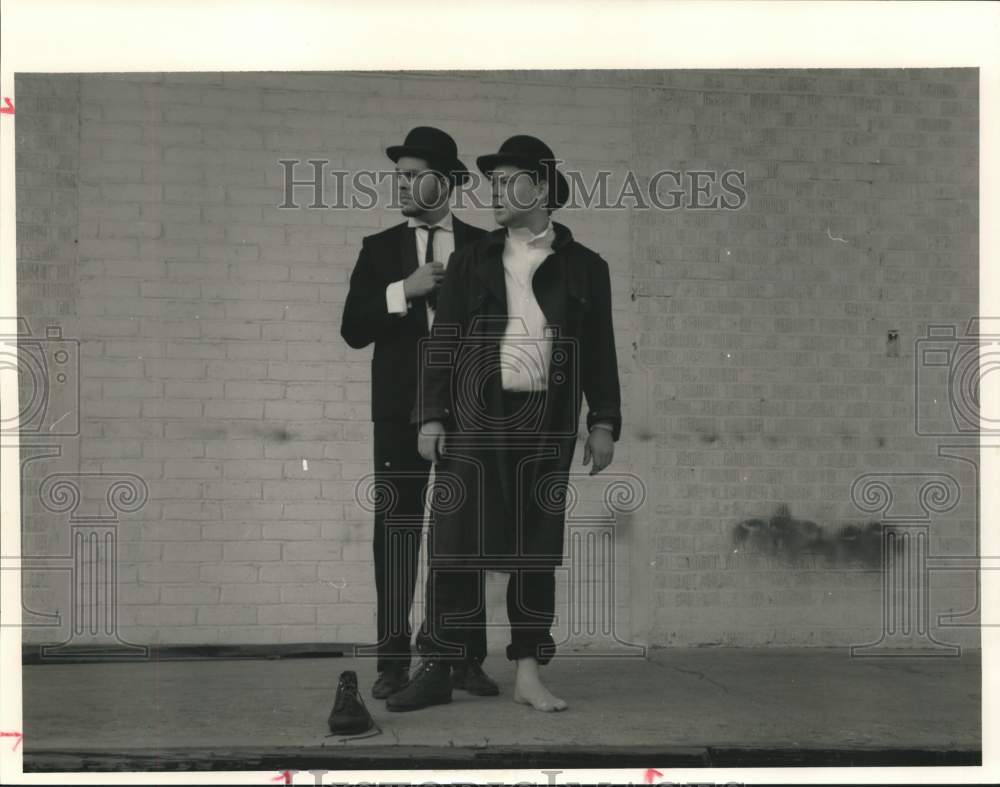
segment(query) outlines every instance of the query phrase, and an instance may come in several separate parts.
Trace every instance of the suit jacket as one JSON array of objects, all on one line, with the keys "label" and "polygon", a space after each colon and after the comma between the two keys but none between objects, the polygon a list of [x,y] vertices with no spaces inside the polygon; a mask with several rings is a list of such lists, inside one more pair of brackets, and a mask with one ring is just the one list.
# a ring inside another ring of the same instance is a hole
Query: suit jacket
[{"label": "suit jacket", "polygon": [[[389,314],[385,300],[386,288],[390,283],[406,278],[419,267],[415,231],[404,222],[378,233],[364,238],[358,260],[351,275],[349,289],[342,316],[341,335],[351,348],[360,349],[374,343],[371,376],[371,420],[408,420],[415,402],[418,376],[418,340],[428,335],[425,304],[426,298],[414,298],[406,315]],[[487,234],[485,230],[470,225],[453,216],[453,229],[456,252]]]},{"label": "suit jacket", "polygon": [[613,322],[609,265],[598,254],[574,240],[567,226],[553,222],[555,237],[552,252],[537,268],[531,284],[537,301],[553,331],[545,413],[534,429],[540,457],[522,468],[524,477],[512,478],[501,453],[526,438],[502,429],[503,416],[500,348],[509,319],[502,257],[506,230],[499,229],[452,255],[438,298],[438,306],[412,419],[416,424],[439,419],[447,429],[446,449],[434,472],[443,492],[432,497],[434,517],[430,555],[433,563],[496,568],[561,563],[565,517],[565,489],[576,445],[582,398],[586,396],[588,428],[600,420],[612,425],[614,441],[619,440],[622,422],[620,385]]}]

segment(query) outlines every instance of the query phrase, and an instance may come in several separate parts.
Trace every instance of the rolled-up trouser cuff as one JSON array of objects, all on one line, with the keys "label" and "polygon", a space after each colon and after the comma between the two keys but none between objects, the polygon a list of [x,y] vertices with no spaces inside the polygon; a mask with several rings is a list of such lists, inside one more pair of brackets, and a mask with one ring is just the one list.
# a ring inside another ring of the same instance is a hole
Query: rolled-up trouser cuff
[{"label": "rolled-up trouser cuff", "polygon": [[544,666],[550,662],[556,651],[556,645],[551,636],[546,635],[538,640],[527,642],[510,643],[506,649],[506,656],[508,660],[515,661],[523,658],[534,657],[540,666]]}]

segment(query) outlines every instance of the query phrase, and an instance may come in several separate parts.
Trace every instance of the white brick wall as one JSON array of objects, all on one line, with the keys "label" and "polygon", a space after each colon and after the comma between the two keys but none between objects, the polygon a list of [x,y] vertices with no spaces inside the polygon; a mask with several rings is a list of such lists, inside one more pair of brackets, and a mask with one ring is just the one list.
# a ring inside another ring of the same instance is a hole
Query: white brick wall
[{"label": "white brick wall", "polygon": [[[401,220],[390,211],[282,210],[283,158],[328,160],[331,167],[380,169],[390,164],[382,152],[417,124],[441,125],[454,136],[468,165],[513,133],[536,133],[585,177],[608,167],[614,192],[626,169],[738,169],[747,171],[750,202],[742,211],[563,211],[558,217],[611,265],[626,424],[611,471],[637,475],[647,491],[646,505],[617,524],[614,584],[618,636],[656,644],[839,644],[877,639],[880,573],[858,566],[734,550],[732,532],[740,520],[769,517],[780,502],[832,535],[842,523],[864,519],[850,501],[851,482],[863,472],[952,472],[973,501],[975,478],[912,433],[913,343],[931,321],[962,321],[975,313],[977,301],[976,83],[973,71],[893,72],[635,72],[340,75],[231,74],[34,77],[18,81],[19,270],[22,314],[34,319],[54,314],[83,341],[82,435],[69,463],[83,472],[134,472],[149,484],[150,502],[118,525],[123,635],[134,641],[214,643],[372,640],[375,634],[370,515],[354,501],[354,483],[372,470],[368,351],[351,351],[338,335],[343,300],[362,237]],[[931,550],[970,553],[974,546],[974,520],[964,507],[934,523]],[[65,542],[66,521],[27,505],[25,527],[37,545]],[[26,604],[66,611],[55,578],[28,576]],[[970,575],[935,590],[937,612],[973,605]],[[59,260],[68,287],[34,296],[40,261]],[[571,519],[600,511],[602,484],[586,480]],[[503,624],[502,583],[490,580],[491,621]],[[66,632],[44,627],[26,631],[27,641],[59,641]],[[900,357],[886,357],[885,337],[889,329],[900,331]],[[461,217],[491,227],[490,214],[465,210]],[[560,610],[574,588],[560,581]],[[502,627],[489,633],[495,645],[506,641]]]}]

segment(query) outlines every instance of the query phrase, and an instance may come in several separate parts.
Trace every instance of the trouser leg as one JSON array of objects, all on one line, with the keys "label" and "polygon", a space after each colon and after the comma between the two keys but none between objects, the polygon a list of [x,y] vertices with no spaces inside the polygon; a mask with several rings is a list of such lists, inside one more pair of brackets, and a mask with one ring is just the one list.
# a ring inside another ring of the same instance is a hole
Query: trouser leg
[{"label": "trouser leg", "polygon": [[473,596],[479,601],[466,624],[471,627],[466,629],[465,643],[467,650],[467,658],[480,664],[485,660],[487,653],[486,609],[485,570],[475,570],[476,589]]},{"label": "trouser leg", "polygon": [[555,643],[550,633],[554,619],[555,599],[555,572],[553,568],[519,568],[511,572],[507,588],[507,611],[510,624],[511,641],[507,648],[506,654],[509,661],[534,656],[540,665],[548,664],[555,652]]},{"label": "trouser leg", "polygon": [[425,616],[416,637],[416,648],[422,654],[432,654],[439,650],[434,643],[431,612],[443,603],[445,612],[451,617],[461,617],[460,621],[453,620],[450,626],[439,619],[437,623],[438,630],[445,625],[448,641],[460,641],[464,648],[464,658],[482,665],[487,653],[485,570],[470,569],[460,572],[460,576],[448,578],[442,571],[436,579],[434,570],[429,570],[425,590]]},{"label": "trouser leg", "polygon": [[425,618],[418,640],[418,648],[422,654],[451,661],[473,659],[481,662],[485,656],[485,606],[483,572],[478,569],[470,569],[432,566],[429,570],[425,606]]}]

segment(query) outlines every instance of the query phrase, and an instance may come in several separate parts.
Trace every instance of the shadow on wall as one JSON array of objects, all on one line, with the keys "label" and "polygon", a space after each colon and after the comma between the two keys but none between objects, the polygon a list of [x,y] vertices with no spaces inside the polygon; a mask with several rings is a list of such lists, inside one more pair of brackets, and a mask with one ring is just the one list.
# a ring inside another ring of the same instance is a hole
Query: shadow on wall
[{"label": "shadow on wall", "polygon": [[[859,563],[868,567],[880,567],[882,560],[882,523],[874,521],[863,524],[842,524],[832,536],[814,522],[792,517],[787,504],[781,504],[769,519],[754,518],[739,522],[733,529],[733,543],[743,545],[753,551],[793,561],[805,555],[819,555],[834,563]],[[900,548],[901,544],[897,539],[896,544]]]}]

